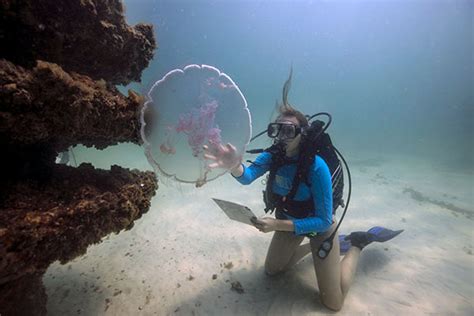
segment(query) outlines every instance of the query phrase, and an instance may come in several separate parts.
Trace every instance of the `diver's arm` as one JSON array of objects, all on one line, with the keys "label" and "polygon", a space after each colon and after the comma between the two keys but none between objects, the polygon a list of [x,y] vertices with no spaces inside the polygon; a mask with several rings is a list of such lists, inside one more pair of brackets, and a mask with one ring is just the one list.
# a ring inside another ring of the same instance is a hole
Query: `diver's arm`
[{"label": "diver's arm", "polygon": [[238,181],[243,184],[249,184],[269,170],[271,159],[271,154],[267,152],[264,152],[257,157],[254,163],[253,163],[248,167],[246,167],[241,163],[242,159],[242,154],[239,154],[235,146],[229,143],[228,142],[225,146],[221,144],[213,146],[212,148],[206,145],[203,146],[204,154],[204,158],[212,162],[206,166],[211,169],[218,168],[227,169],[234,177]]},{"label": "diver's arm", "polygon": [[294,231],[296,235],[302,235],[313,232],[323,232],[328,230],[332,223],[332,212],[333,208],[332,199],[332,183],[329,168],[322,158],[316,157],[310,176],[311,186],[311,190],[314,202],[315,208],[317,211],[315,216],[293,220],[294,226]]},{"label": "diver's arm", "polygon": [[294,226],[293,221],[289,220],[278,219],[274,219],[276,220],[276,226],[275,230],[278,231],[286,231],[293,232],[294,230]]},{"label": "diver's arm", "polygon": [[[238,169],[234,168],[232,174],[236,180],[242,184],[247,185],[249,184],[269,170],[271,159],[271,154],[267,152],[262,152],[264,153],[260,154],[250,166],[246,167],[242,164],[239,165]],[[238,174],[240,170],[240,175]]]},{"label": "diver's arm", "polygon": [[237,177],[241,177],[243,175],[244,171],[244,166],[241,164],[238,165],[238,166],[231,170],[231,172],[232,176]]}]

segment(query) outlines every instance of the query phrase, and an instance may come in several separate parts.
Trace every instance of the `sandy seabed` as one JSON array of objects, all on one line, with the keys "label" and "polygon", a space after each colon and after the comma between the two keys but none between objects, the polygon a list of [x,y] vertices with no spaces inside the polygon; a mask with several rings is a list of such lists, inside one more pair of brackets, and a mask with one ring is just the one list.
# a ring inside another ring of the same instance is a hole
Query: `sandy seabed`
[{"label": "sandy seabed", "polygon": [[[259,179],[249,186],[242,186],[228,174],[198,189],[191,186],[166,186],[161,183],[149,212],[136,222],[132,230],[104,238],[102,243],[90,247],[85,255],[63,265],[56,263],[50,266],[43,279],[48,295],[48,315],[312,315],[335,314],[320,304],[315,273],[310,254],[285,274],[274,277],[265,276],[263,268],[266,253],[272,234],[261,233],[253,227],[229,220],[210,198],[215,197],[248,205],[258,216],[264,216],[261,190],[265,188]],[[376,225],[405,230],[401,235],[386,243],[373,243],[362,251],[354,282],[339,315],[474,315],[473,198],[473,174],[441,169],[419,160],[391,159],[349,159],[353,180],[353,192],[349,210],[340,229],[340,233],[366,229]]]}]

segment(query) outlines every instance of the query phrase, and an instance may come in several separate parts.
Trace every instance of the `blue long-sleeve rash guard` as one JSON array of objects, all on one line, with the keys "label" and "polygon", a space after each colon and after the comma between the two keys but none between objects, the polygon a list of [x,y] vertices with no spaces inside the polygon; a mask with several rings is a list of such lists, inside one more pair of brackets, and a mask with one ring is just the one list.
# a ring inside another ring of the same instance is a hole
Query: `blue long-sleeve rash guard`
[{"label": "blue long-sleeve rash guard", "polygon": [[[302,235],[313,232],[323,232],[329,229],[332,223],[332,212],[333,208],[332,193],[332,185],[330,171],[325,161],[321,157],[316,156],[308,177],[310,188],[302,181],[299,186],[293,200],[300,201],[308,200],[312,196],[314,203],[314,209],[310,211],[313,215],[303,219],[294,218],[284,213],[287,218],[293,221],[296,235]],[[248,167],[243,165],[244,171],[240,177],[233,177],[242,184],[247,185],[264,174],[269,170],[272,158],[271,153],[265,152],[257,157],[252,165]],[[295,162],[279,168],[276,172],[275,180],[272,187],[274,193],[284,196],[288,194],[291,188],[292,182],[296,172],[296,159]]]}]

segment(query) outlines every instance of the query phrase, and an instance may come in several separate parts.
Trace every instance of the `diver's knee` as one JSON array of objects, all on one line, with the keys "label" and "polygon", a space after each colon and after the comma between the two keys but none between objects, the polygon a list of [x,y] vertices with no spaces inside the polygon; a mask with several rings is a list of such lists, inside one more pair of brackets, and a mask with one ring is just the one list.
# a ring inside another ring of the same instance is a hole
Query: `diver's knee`
[{"label": "diver's knee", "polygon": [[333,311],[337,311],[336,312],[341,310],[344,302],[344,300],[343,298],[339,298],[327,297],[321,296],[321,301],[324,306]]},{"label": "diver's knee", "polygon": [[265,273],[266,275],[270,276],[274,276],[283,272],[283,269],[281,267],[274,265],[266,263],[264,267]]},{"label": "diver's knee", "polygon": [[322,304],[327,308],[333,311],[337,312],[341,310],[342,309],[343,303],[337,304],[325,302],[323,300]]},{"label": "diver's knee", "polygon": [[265,274],[268,276],[274,276],[280,273],[281,272],[280,270],[271,268],[265,267]]}]

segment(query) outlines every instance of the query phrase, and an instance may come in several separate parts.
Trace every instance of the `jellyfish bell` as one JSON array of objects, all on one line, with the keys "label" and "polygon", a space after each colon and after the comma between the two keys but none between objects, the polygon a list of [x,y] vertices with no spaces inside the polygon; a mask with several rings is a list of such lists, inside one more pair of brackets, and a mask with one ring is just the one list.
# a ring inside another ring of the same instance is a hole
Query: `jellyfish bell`
[{"label": "jellyfish bell", "polygon": [[229,76],[214,67],[206,65],[189,65],[181,69],[175,69],[169,72],[161,79],[155,82],[148,93],[146,101],[141,111],[141,135],[145,149],[145,154],[149,162],[157,173],[179,182],[192,183],[199,187],[225,173],[224,169],[211,169],[207,167],[208,163],[203,155],[203,146],[215,147],[221,144],[231,143],[236,147],[239,153],[244,153],[251,137],[251,119],[245,98],[238,87]]}]

